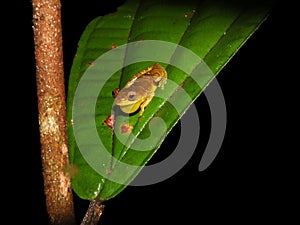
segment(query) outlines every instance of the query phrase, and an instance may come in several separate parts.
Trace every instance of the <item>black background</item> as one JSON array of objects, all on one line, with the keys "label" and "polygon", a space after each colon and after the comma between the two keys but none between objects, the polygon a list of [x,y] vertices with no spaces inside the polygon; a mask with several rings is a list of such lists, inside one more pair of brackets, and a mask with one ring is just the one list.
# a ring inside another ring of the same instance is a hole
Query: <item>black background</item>
[{"label": "black background", "polygon": [[[278,2],[268,18],[225,67],[217,77],[225,98],[227,110],[227,129],[222,148],[214,161],[203,173],[197,170],[209,133],[209,125],[210,113],[205,96],[201,95],[195,102],[200,116],[201,134],[198,149],[185,167],[174,176],[163,182],[154,185],[141,187],[128,187],[120,194],[107,202],[100,224],[114,224],[121,222],[128,224],[151,224],[159,222],[173,223],[182,220],[189,224],[192,220],[199,224],[205,221],[243,224],[247,222],[257,223],[283,220],[285,225],[293,215],[290,206],[292,184],[290,178],[291,169],[289,164],[292,138],[290,129],[287,125],[292,124],[294,105],[290,102],[293,90],[286,87],[296,73],[288,70],[295,65],[286,64],[285,58],[289,55],[285,50],[294,48],[293,40],[294,34],[286,24],[292,20],[290,10],[294,7]],[[11,165],[3,170],[3,186],[7,188],[4,194],[11,204],[5,206],[12,214],[13,224],[47,224],[47,219],[41,167],[35,75],[35,66],[33,42],[31,1],[21,1],[13,6],[2,8],[8,10],[12,7],[17,8],[3,21],[10,26],[3,30],[2,34],[10,40],[9,45],[2,44],[10,49],[5,56],[10,72],[6,73],[9,80],[2,88],[11,87],[2,100],[3,110],[10,122],[8,128],[5,128],[5,149],[9,154]],[[70,70],[78,41],[86,25],[95,17],[113,11],[123,1],[94,1],[88,0],[75,2],[63,0],[62,5],[62,20],[66,81]],[[175,144],[181,128],[176,126],[151,162],[159,161],[169,154]],[[87,201],[81,200],[74,194],[76,217],[79,223],[83,216],[88,205]],[[5,116],[3,122],[7,121]]]}]

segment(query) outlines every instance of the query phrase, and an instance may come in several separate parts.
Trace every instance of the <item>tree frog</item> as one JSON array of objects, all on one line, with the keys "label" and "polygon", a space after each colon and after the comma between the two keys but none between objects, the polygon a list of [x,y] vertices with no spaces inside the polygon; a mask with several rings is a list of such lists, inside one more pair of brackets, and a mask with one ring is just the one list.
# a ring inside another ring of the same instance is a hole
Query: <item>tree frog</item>
[{"label": "tree frog", "polygon": [[140,117],[143,113],[145,108],[150,102],[154,96],[157,87],[163,89],[167,81],[167,71],[159,64],[157,63],[145,69],[140,71],[131,78],[126,84],[124,88],[117,92],[117,96],[115,98],[115,104],[119,106],[122,111],[126,113],[135,113],[140,107],[140,113],[139,111]]}]

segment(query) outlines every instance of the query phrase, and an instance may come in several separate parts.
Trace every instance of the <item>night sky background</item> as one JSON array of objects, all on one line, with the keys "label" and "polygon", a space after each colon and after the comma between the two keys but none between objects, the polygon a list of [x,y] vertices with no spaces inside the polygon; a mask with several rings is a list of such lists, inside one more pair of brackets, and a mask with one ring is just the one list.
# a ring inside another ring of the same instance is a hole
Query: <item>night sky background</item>
[{"label": "night sky background", "polygon": [[[217,77],[225,98],[227,110],[227,128],[224,141],[219,153],[211,165],[203,172],[198,172],[198,166],[209,135],[210,114],[206,98],[202,94],[195,103],[199,113],[201,128],[200,139],[197,150],[185,167],[172,177],[160,183],[142,187],[129,186],[119,195],[105,203],[106,207],[100,221],[101,225],[122,223],[127,224],[151,224],[163,222],[171,224],[180,220],[189,224],[194,220],[197,225],[208,220],[212,223],[220,220],[224,223],[239,223],[250,222],[254,224],[281,220],[285,223],[294,215],[291,210],[288,214],[284,212],[290,205],[288,196],[293,191],[285,189],[293,186],[287,175],[292,171],[285,164],[290,160],[291,138],[282,138],[291,131],[287,126],[293,117],[287,111],[293,108],[288,101],[292,95],[292,89],[285,89],[287,80],[284,76],[292,76],[285,63],[286,49],[293,48],[292,40],[286,42],[287,37],[295,36],[282,21],[293,14],[287,12],[292,6],[278,2],[269,17],[226,66]],[[4,22],[8,27],[4,26],[2,31],[9,44],[1,43],[6,47],[11,47],[5,57],[11,70],[5,77],[8,81],[3,82],[3,88],[11,86],[10,91],[1,96],[7,96],[2,100],[4,117],[3,122],[11,121],[5,131],[7,138],[2,138],[6,144],[2,151],[9,154],[4,161],[9,162],[11,166],[2,170],[3,187],[8,189],[2,193],[9,201],[3,205],[11,214],[12,224],[20,224],[43,225],[47,223],[40,154],[34,56],[31,1],[23,0],[3,8],[4,11],[14,9]],[[62,0],[62,16],[65,73],[67,81],[78,41],[86,25],[97,16],[114,11],[123,1],[70,1]],[[151,162],[159,161],[169,155],[180,133],[180,127],[178,124],[167,138]],[[88,201],[79,199],[74,193],[76,216],[79,224],[88,206]]]}]

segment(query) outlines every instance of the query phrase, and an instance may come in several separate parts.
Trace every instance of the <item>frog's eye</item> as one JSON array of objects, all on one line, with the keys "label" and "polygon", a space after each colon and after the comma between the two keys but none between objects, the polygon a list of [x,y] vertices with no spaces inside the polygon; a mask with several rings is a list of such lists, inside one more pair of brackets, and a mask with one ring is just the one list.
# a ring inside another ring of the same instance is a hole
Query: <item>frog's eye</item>
[{"label": "frog's eye", "polygon": [[136,100],[136,92],[132,91],[128,92],[127,96],[129,101],[133,101]]}]

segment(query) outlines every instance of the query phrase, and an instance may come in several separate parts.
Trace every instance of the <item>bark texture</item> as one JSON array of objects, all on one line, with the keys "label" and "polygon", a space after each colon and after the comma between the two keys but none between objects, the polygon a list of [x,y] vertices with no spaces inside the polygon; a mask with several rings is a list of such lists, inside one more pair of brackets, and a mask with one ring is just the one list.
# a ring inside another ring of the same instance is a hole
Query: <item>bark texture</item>
[{"label": "bark texture", "polygon": [[68,225],[75,224],[71,183],[70,177],[65,173],[69,162],[68,153],[68,145],[66,121],[66,112],[65,89],[63,62],[62,34],[61,25],[61,5],[59,0],[33,0],[33,27],[35,47],[36,69],[37,92],[38,100],[40,138],[44,183],[44,187],[46,198],[46,205],[50,220],[50,224],[55,225]]}]

